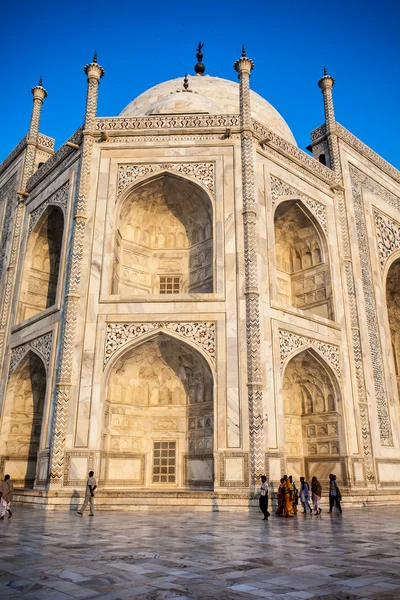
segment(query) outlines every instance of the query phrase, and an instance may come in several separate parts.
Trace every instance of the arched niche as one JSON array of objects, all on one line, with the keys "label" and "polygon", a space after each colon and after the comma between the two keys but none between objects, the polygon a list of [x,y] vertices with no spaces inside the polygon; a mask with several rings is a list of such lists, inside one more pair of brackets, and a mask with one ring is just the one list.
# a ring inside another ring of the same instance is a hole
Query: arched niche
[{"label": "arched niche", "polygon": [[399,396],[400,398],[400,257],[391,264],[386,279],[386,299],[387,309],[390,331],[392,351],[394,360],[395,374],[397,381]]},{"label": "arched niche", "polygon": [[0,442],[0,453],[6,457],[5,470],[12,471],[11,476],[17,486],[28,487],[33,487],[36,475],[36,466],[40,440],[46,390],[46,370],[42,360],[35,352],[29,351],[16,368],[9,381],[3,408]]},{"label": "arched niche", "polygon": [[275,212],[274,221],[278,300],[282,304],[300,309],[333,320],[334,316],[331,279],[329,260],[325,237],[306,207],[301,201],[289,200],[279,204]]},{"label": "arched niche", "polygon": [[[103,450],[108,465],[104,485],[117,485],[129,473],[128,482],[146,487],[160,487],[171,486],[187,488],[203,488],[210,489],[213,485],[213,375],[207,362],[201,354],[184,342],[163,333],[158,334],[133,347],[118,357],[109,370],[103,436]],[[141,478],[138,473],[144,468]]]},{"label": "arched niche", "polygon": [[213,289],[213,216],[212,205],[207,193],[198,185],[178,176],[167,173],[162,173],[138,185],[122,202],[119,211],[115,236],[112,293],[122,296],[157,294],[165,295],[191,293],[211,293]]},{"label": "arched niche", "polygon": [[63,234],[64,222],[62,210],[56,206],[50,205],[31,233],[28,242],[23,267],[23,273],[17,315],[17,322],[21,322],[39,313],[55,304],[57,291]]},{"label": "arched niche", "polygon": [[288,463],[296,464],[302,472],[296,473],[297,477],[304,474],[304,458],[336,457],[340,454],[338,401],[340,401],[340,390],[337,381],[330,368],[318,354],[310,349],[305,349],[291,358],[285,369],[282,384],[282,395],[285,425],[285,451]]}]

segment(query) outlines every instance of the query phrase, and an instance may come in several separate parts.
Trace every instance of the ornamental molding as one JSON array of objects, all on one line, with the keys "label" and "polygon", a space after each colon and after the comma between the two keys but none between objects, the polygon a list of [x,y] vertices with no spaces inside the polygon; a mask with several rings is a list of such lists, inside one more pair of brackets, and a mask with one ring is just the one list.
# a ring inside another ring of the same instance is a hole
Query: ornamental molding
[{"label": "ornamental molding", "polygon": [[214,195],[214,174],[215,168],[213,162],[172,163],[155,163],[119,165],[118,170],[117,197],[130,185],[137,180],[151,174],[166,170],[193,178],[197,180],[209,190]]},{"label": "ornamental molding", "polygon": [[26,187],[27,191],[29,192],[53,170],[58,166],[73,153],[76,152],[76,148],[70,146],[69,144],[79,145],[81,143],[82,135],[82,126],[67,140],[67,142],[63,145],[53,154],[49,157],[40,169],[37,169],[35,173],[28,179]]},{"label": "ornamental molding", "polygon": [[104,353],[103,370],[117,350],[129,343],[144,336],[146,334],[154,332],[172,332],[184,340],[189,340],[196,346],[203,350],[215,366],[216,342],[215,322],[146,322],[142,323],[108,323],[106,329],[106,337]]},{"label": "ornamental molding", "polygon": [[2,187],[0,190],[0,202],[6,202],[2,229],[0,232],[0,282],[5,269],[6,251],[8,242],[11,237],[11,222],[13,210],[13,205],[17,204],[16,194],[17,184],[17,174],[14,174]]},{"label": "ornamental molding", "polygon": [[319,352],[327,361],[340,380],[341,376],[340,361],[340,351],[338,346],[305,336],[299,335],[289,331],[279,329],[280,366],[282,372],[288,357],[296,351],[310,346],[316,348]]},{"label": "ornamental molding", "polygon": [[375,224],[380,266],[383,271],[388,260],[393,253],[394,252],[400,249],[400,224],[375,208],[373,206],[373,216]]},{"label": "ornamental molding", "polygon": [[31,234],[34,228],[49,205],[54,205],[59,206],[62,210],[65,217],[67,211],[67,207],[69,192],[69,182],[67,182],[53,194],[46,199],[46,200],[30,213],[30,217],[28,231],[28,236]]},{"label": "ornamental molding", "polygon": [[8,379],[10,378],[17,367],[29,351],[32,350],[42,358],[47,372],[49,369],[52,345],[52,331],[40,337],[12,349],[9,368]]},{"label": "ornamental molding", "polygon": [[311,141],[314,142],[320,138],[322,138],[326,133],[326,124],[324,124],[315,129],[311,132]]},{"label": "ornamental molding", "polygon": [[18,144],[14,148],[11,152],[4,160],[0,165],[0,174],[2,174],[13,162],[22,151],[26,148],[27,144],[28,135],[25,135]]},{"label": "ornamental molding", "polygon": [[[392,447],[393,443],[384,370],[384,361],[377,315],[377,307],[372,276],[372,268],[370,256],[370,248],[365,216],[366,212],[363,200],[363,188],[374,194],[380,194],[385,189],[350,163],[349,170],[351,182],[354,211],[358,245],[358,251],[361,269],[361,278],[364,295],[364,302],[368,334],[369,347],[372,365],[373,380],[381,444]],[[385,196],[389,195],[392,200],[397,197],[385,190]]]},{"label": "ornamental molding", "polygon": [[55,139],[40,133],[38,135],[38,145],[47,150],[54,151],[54,149]]},{"label": "ornamental molding", "polygon": [[330,185],[337,184],[339,180],[337,175],[334,171],[323,165],[313,157],[307,154],[289,142],[279,136],[269,129],[252,119],[254,133],[261,137],[264,141],[262,145],[267,147],[271,147],[278,152],[278,155],[282,154],[289,158],[292,166],[296,163],[301,167],[304,167],[308,174],[314,175],[319,179]]},{"label": "ornamental molding", "polygon": [[336,123],[336,132],[339,137],[350,146],[374,164],[398,183],[400,183],[400,171],[394,167],[361,141],[351,133],[344,127],[338,123]]},{"label": "ornamental molding", "polygon": [[271,185],[272,205],[274,208],[281,198],[285,196],[294,196],[303,202],[309,209],[323,229],[326,234],[328,234],[326,211],[326,207],[321,203],[311,198],[290,185],[271,175]]},{"label": "ornamental molding", "polygon": [[240,115],[212,115],[162,116],[130,117],[96,118],[96,131],[120,131],[143,130],[165,129],[172,130],[179,130],[187,128],[230,127],[240,127]]},{"label": "ornamental molding", "polygon": [[[138,133],[135,135],[131,135],[127,133],[126,135],[110,135],[107,139],[107,141],[102,143],[102,147],[111,144],[129,144],[135,142],[151,141],[160,142],[165,142],[165,134],[152,135],[147,132]],[[180,132],[171,131],[169,134],[174,136],[174,141],[186,141],[209,140],[220,140],[224,138],[220,133],[216,134],[202,134],[204,133],[180,135]],[[240,139],[240,134],[231,132],[230,139]]]}]

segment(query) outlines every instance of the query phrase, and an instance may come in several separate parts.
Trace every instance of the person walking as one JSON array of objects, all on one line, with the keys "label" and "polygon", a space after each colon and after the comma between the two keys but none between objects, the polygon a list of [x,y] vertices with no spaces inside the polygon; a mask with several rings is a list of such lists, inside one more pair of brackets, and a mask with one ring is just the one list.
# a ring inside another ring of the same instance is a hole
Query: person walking
[{"label": "person walking", "polygon": [[329,490],[329,513],[332,513],[334,504],[341,514],[342,510],[340,502],[341,500],[341,496],[336,479],[336,477],[334,474],[330,474],[329,477],[330,481]]},{"label": "person walking", "polygon": [[277,504],[276,515],[278,516],[282,516],[285,503],[285,485],[284,478],[281,478],[277,493]]},{"label": "person walking", "polygon": [[293,478],[290,474],[289,479],[293,489],[293,510],[294,514],[297,514],[298,510],[299,495],[298,492],[297,487],[294,481],[293,482]]},{"label": "person walking", "polygon": [[310,511],[311,516],[312,514],[312,509],[309,503],[310,501],[310,492],[308,483],[306,482],[304,477],[300,477],[300,485],[301,483],[300,492],[300,500],[303,507],[303,513],[307,513],[307,507]]},{"label": "person walking", "polygon": [[0,486],[0,520],[3,520],[7,511],[8,514],[8,518],[12,518],[11,504],[13,497],[13,483],[10,478],[10,475],[6,474],[4,480]]},{"label": "person walking", "polygon": [[90,471],[86,486],[85,498],[84,502],[82,506],[78,511],[79,516],[80,514],[81,516],[89,503],[90,509],[89,516],[94,516],[94,492],[97,488],[96,481],[94,477],[94,472]]},{"label": "person walking", "polygon": [[267,520],[270,515],[268,511],[269,489],[266,476],[264,474],[261,478],[261,486],[260,491],[259,506],[264,516],[263,520]]},{"label": "person walking", "polygon": [[321,485],[316,476],[315,475],[312,479],[311,486],[313,506],[316,515],[320,515],[322,511],[320,507],[320,503],[322,494],[322,490]]},{"label": "person walking", "polygon": [[284,501],[284,505],[283,509],[282,516],[287,518],[290,517],[294,517],[293,500],[294,502],[293,492],[293,488],[290,480],[286,474],[283,478],[284,480],[284,494],[285,492]]}]

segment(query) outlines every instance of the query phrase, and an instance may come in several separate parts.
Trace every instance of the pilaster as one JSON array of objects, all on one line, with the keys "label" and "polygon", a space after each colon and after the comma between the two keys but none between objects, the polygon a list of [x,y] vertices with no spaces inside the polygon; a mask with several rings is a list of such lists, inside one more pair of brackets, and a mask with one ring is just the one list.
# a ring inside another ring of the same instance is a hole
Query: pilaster
[{"label": "pilaster", "polygon": [[263,392],[260,355],[261,349],[260,315],[259,298],[259,280],[257,256],[257,217],[254,178],[254,153],[252,127],[249,78],[255,63],[247,57],[243,46],[242,57],[236,61],[234,67],[238,74],[240,82],[241,153],[242,169],[244,242],[245,282],[246,313],[247,367],[249,412],[250,442],[250,470],[251,484],[255,486],[256,480],[265,472],[263,405]]},{"label": "pilaster", "polygon": [[99,82],[105,71],[97,62],[97,57],[95,53],[93,61],[83,68],[88,80],[82,150],[80,164],[78,188],[74,211],[74,220],[72,241],[68,258],[66,293],[61,325],[61,344],[59,352],[55,407],[50,462],[50,487],[61,487],[64,467],[65,446],[72,381],[72,365],[77,327],[78,306],[81,295],[81,280],[83,245],[87,218],[87,198],[89,190],[90,170],[90,165],[94,140],[96,135],[95,128]]}]

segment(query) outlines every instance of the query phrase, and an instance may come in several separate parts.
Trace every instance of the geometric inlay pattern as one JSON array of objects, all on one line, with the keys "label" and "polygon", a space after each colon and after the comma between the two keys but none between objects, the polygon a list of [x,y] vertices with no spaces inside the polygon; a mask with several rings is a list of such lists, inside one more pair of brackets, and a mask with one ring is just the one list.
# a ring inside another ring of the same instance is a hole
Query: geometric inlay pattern
[{"label": "geometric inlay pattern", "polygon": [[118,170],[117,197],[125,188],[138,179],[146,176],[150,174],[165,170],[182,174],[196,179],[202,183],[213,195],[214,191],[214,163],[210,162],[205,162],[201,163],[198,162],[194,163],[167,163],[159,164],[155,163],[145,164],[141,164],[119,165]]},{"label": "geometric inlay pattern", "polygon": [[103,369],[115,352],[122,346],[150,332],[161,330],[171,331],[183,338],[190,339],[193,343],[201,348],[210,358],[215,365],[215,323],[213,322],[147,322],[143,323],[107,323]]},{"label": "geometric inlay pattern", "polygon": [[335,345],[326,343],[319,340],[296,334],[289,331],[279,329],[280,364],[282,369],[287,358],[292,352],[305,346],[313,346],[324,356],[335,372],[340,379],[341,374],[340,363],[340,354],[339,347]]},{"label": "geometric inlay pattern", "polygon": [[400,249],[400,225],[376,209],[374,207],[373,212],[376,230],[378,245],[380,265],[383,270],[387,260],[394,251]]}]

